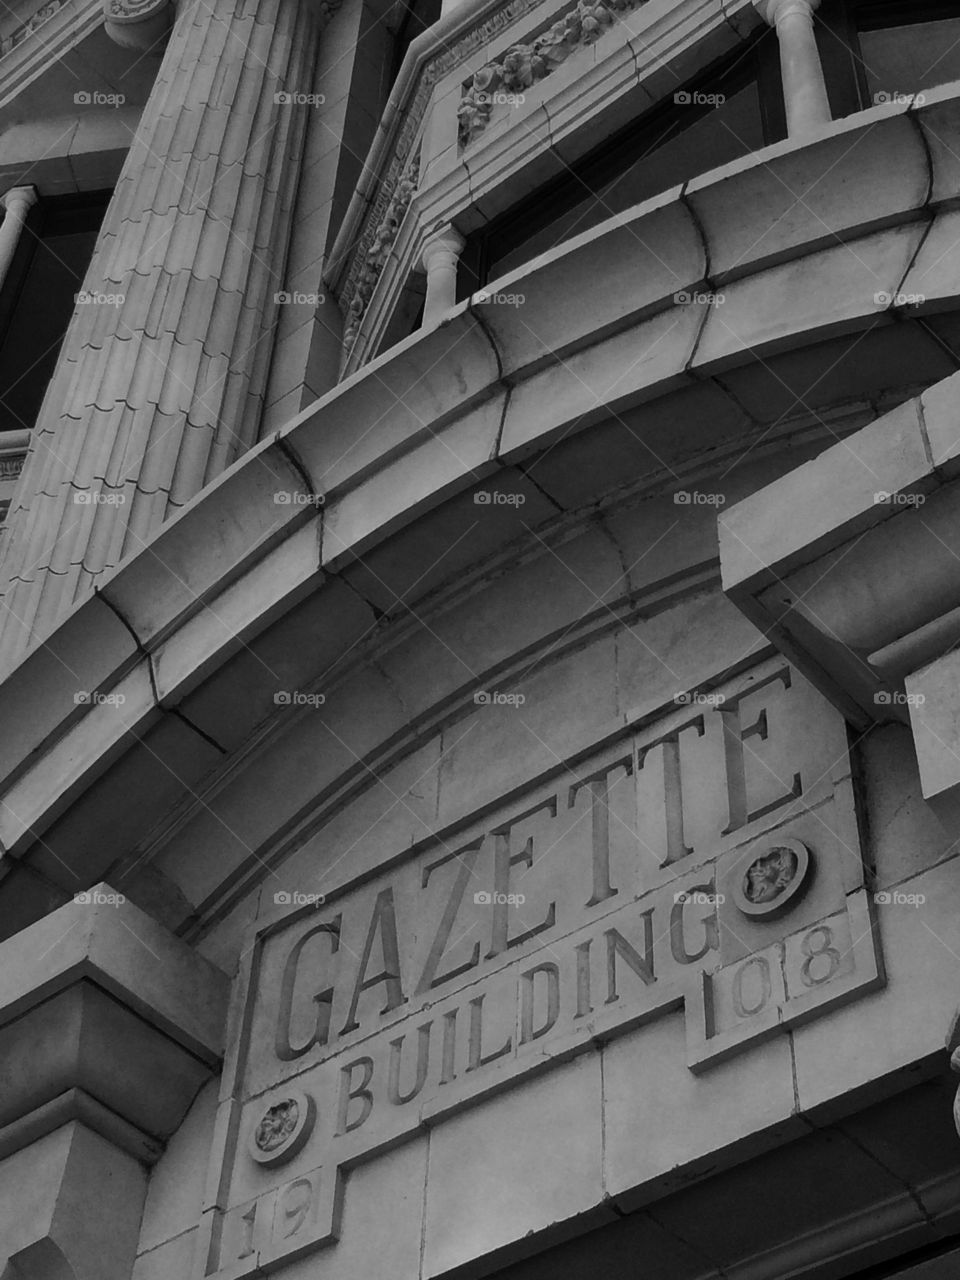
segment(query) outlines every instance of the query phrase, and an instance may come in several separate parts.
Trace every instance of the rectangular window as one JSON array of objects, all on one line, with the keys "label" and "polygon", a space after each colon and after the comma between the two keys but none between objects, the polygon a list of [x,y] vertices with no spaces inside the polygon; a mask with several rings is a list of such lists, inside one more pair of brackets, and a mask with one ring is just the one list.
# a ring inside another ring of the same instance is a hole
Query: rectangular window
[{"label": "rectangular window", "polygon": [[75,298],[82,286],[111,192],[42,199],[30,211],[0,296],[0,432],[32,430],[75,305]]},{"label": "rectangular window", "polygon": [[676,92],[643,118],[622,130],[558,179],[471,237],[461,260],[459,291],[461,297],[599,223],[710,169],[749,154],[785,135],[776,69],[776,34],[766,27],[750,45],[691,84],[678,85]]},{"label": "rectangular window", "polygon": [[859,32],[860,54],[870,104],[886,100],[895,95],[916,93],[960,78],[960,15],[882,27],[861,26]]}]

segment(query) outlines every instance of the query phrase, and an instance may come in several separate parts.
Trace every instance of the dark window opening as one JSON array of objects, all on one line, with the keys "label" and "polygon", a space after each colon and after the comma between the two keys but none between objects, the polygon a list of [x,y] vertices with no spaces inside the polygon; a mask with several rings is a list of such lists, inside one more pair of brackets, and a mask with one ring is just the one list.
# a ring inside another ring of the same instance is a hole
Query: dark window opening
[{"label": "dark window opening", "polygon": [[408,49],[413,40],[438,20],[441,14],[441,0],[413,0],[405,6],[395,37],[393,56],[393,62],[390,75],[391,85],[396,79]]},{"label": "dark window opening", "polygon": [[40,200],[30,211],[0,295],[0,432],[33,428],[75,305],[75,296],[80,292],[111,192],[103,191],[89,194]]},{"label": "dark window opening", "polygon": [[708,170],[747,155],[785,136],[775,31],[765,27],[746,47],[701,74],[693,83],[678,85],[676,93],[615,135],[564,174],[470,237],[460,263],[457,293],[461,299],[483,285],[607,219]]},{"label": "dark window opening", "polygon": [[815,13],[819,48],[833,114],[837,118],[960,79],[960,5],[954,0],[826,0]]}]

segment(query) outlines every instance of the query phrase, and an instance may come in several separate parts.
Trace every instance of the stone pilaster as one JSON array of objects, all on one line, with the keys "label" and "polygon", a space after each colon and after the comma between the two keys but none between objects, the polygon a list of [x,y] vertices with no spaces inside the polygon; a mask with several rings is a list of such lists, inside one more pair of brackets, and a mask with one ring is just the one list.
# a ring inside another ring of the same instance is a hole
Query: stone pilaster
[{"label": "stone pilaster", "polygon": [[163,522],[255,441],[269,360],[307,111],[294,97],[309,88],[325,11],[302,0],[183,0],[149,101],[107,214],[83,290],[89,300],[78,305],[36,426],[32,446],[4,538],[0,662],[7,667],[52,630],[72,604],[121,558],[141,548]]}]

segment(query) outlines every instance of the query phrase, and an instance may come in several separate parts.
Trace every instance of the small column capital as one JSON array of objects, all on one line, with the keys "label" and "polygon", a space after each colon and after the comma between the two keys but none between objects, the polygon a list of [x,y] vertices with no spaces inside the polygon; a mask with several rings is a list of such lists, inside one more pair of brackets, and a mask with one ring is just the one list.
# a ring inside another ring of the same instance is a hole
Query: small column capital
[{"label": "small column capital", "polygon": [[138,49],[145,52],[155,48],[160,53],[173,21],[174,6],[169,0],[104,0],[103,7],[105,32],[120,47]]},{"label": "small column capital", "polygon": [[9,188],[0,199],[0,205],[8,212],[16,212],[23,215],[38,201],[38,193],[34,185]]},{"label": "small column capital", "polygon": [[789,16],[796,15],[812,19],[812,14],[819,6],[822,0],[754,0],[755,6],[769,25],[775,26]]},{"label": "small column capital", "polygon": [[422,267],[428,274],[438,266],[448,266],[456,263],[465,246],[465,241],[461,234],[452,226],[447,226],[431,234],[425,242],[422,253]]}]

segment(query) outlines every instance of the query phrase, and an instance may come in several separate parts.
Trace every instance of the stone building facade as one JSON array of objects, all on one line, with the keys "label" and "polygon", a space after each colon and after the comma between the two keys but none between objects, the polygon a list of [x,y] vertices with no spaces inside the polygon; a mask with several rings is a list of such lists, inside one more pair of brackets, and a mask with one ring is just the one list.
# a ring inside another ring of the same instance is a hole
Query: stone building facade
[{"label": "stone building facade", "polygon": [[954,1279],[960,1270],[960,1158],[950,1060],[960,1040],[960,4],[933,0],[255,0],[17,0],[0,19],[0,669],[0,1279],[5,1280],[567,1280]]}]

